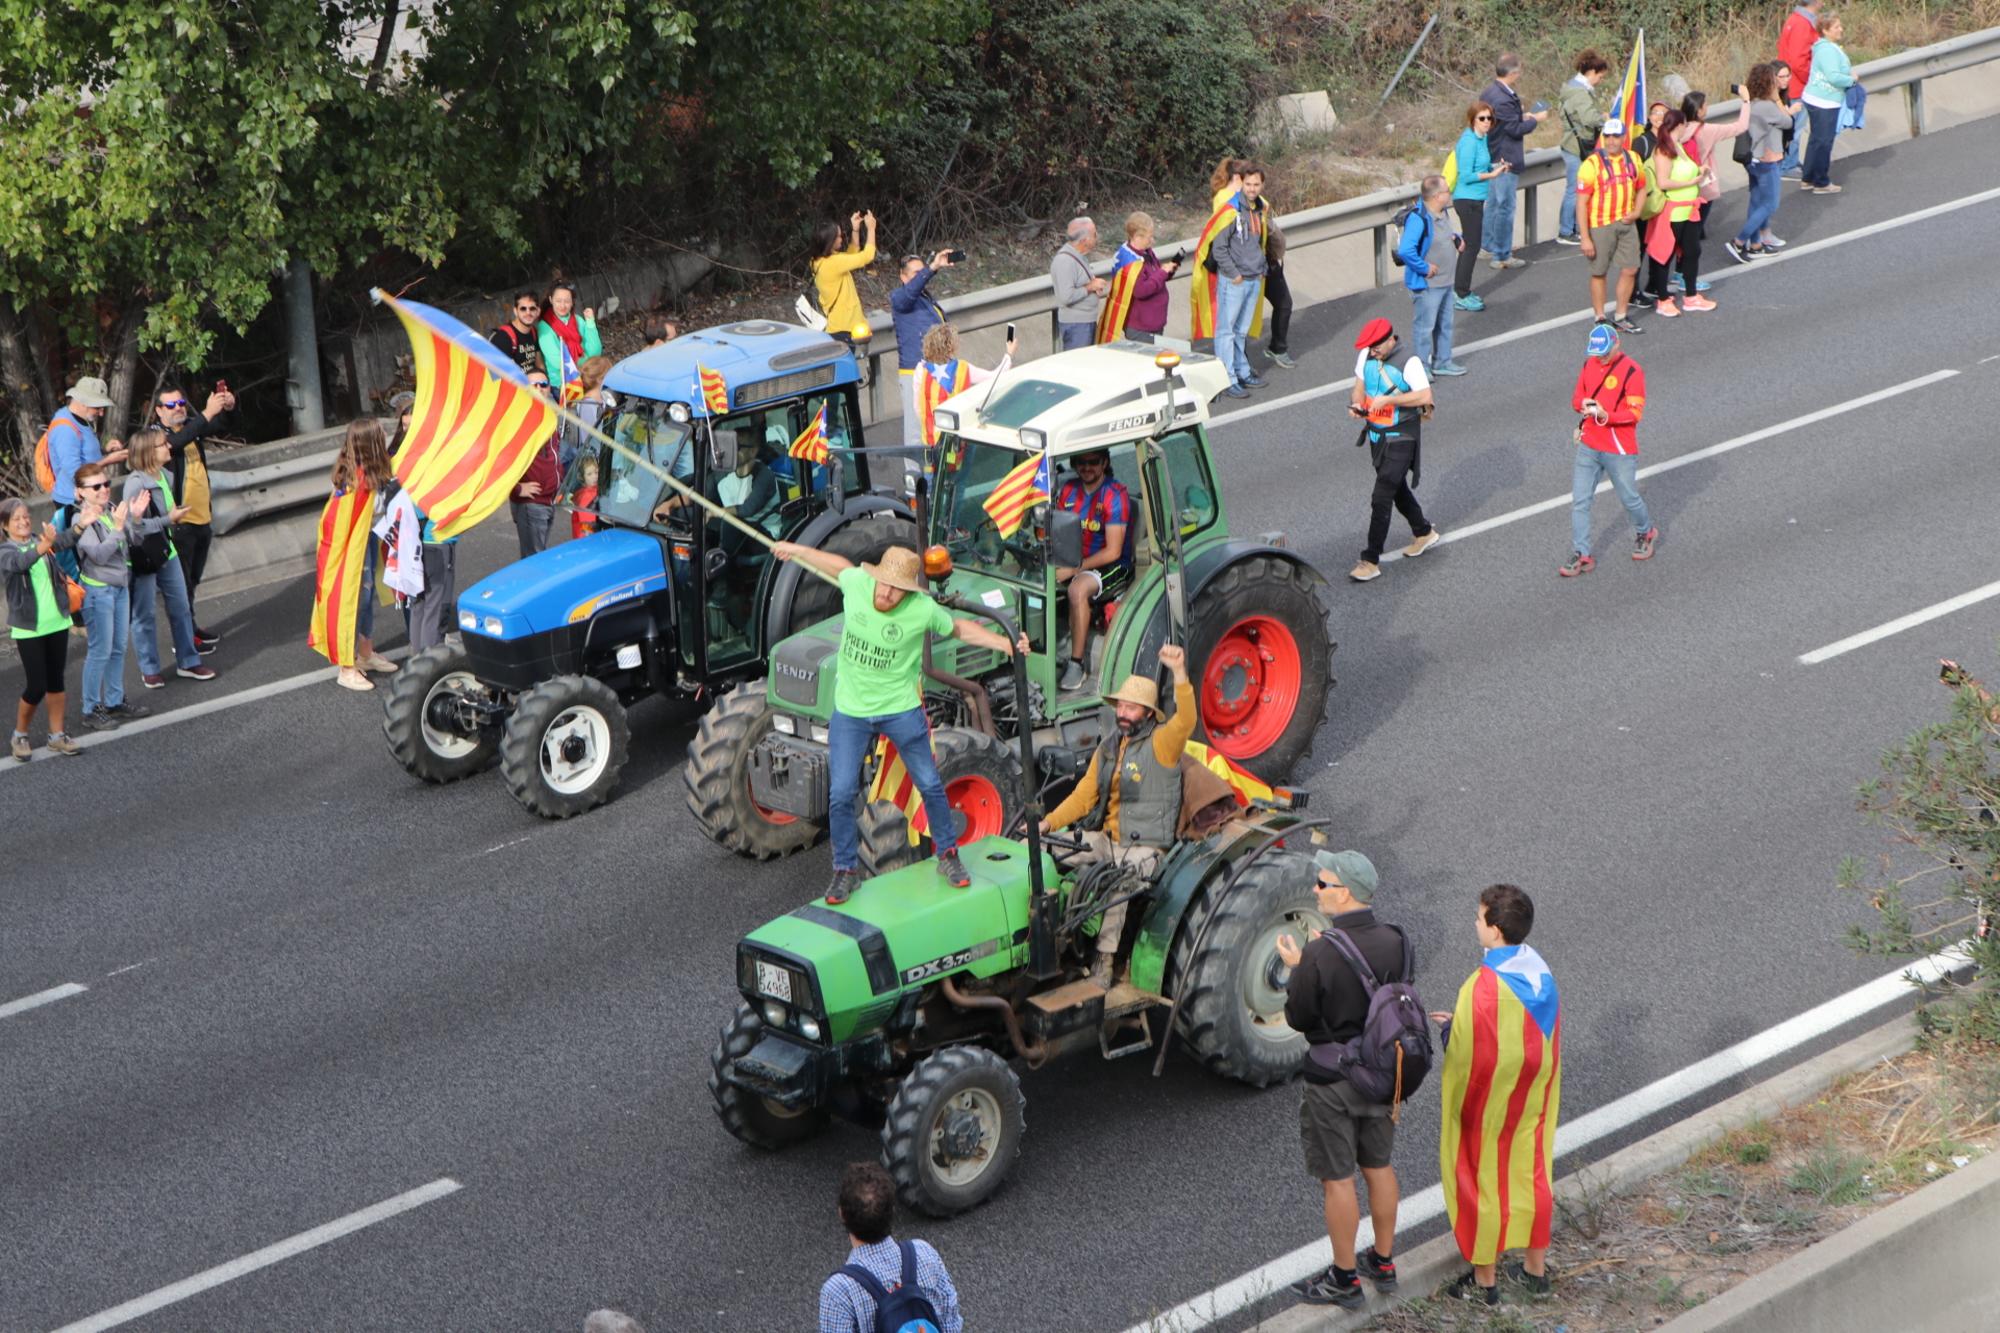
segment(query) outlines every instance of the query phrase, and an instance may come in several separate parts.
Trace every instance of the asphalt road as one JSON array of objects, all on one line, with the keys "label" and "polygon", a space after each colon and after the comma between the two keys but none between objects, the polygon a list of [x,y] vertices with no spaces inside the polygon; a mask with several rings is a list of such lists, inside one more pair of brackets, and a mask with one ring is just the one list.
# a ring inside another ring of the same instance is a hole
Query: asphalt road
[{"label": "asphalt road", "polygon": [[[825,849],[760,868],[702,840],[680,804],[686,711],[655,701],[635,710],[638,749],[619,798],[588,818],[548,825],[518,809],[493,777],[435,790],[408,781],[385,752],[377,701],[316,683],[0,774],[9,850],[0,1003],[70,982],[88,991],[0,1020],[0,1329],[55,1328],[447,1175],[458,1193],[140,1318],[143,1329],[565,1329],[609,1303],[661,1330],[808,1325],[816,1285],[844,1256],[831,1190],[841,1162],[874,1154],[872,1137],[844,1128],[780,1157],[741,1148],[709,1112],[706,1054],[733,1003],[733,943],[821,882]],[[1721,307],[1627,340],[1651,382],[1641,461],[1654,464],[1949,368],[1958,375],[1652,478],[1642,486],[1663,533],[1655,560],[1637,566],[1616,500],[1597,501],[1598,573],[1564,582],[1567,508],[1492,526],[1357,587],[1341,578],[1361,544],[1368,474],[1334,395],[1217,427],[1231,518],[1244,532],[1278,528],[1334,579],[1337,701],[1301,783],[1384,872],[1380,908],[1420,942],[1424,996],[1441,1008],[1477,956],[1469,920],[1477,888],[1501,878],[1530,887],[1567,1004],[1565,1114],[1583,1113],[1881,973],[1840,943],[1859,908],[1832,888],[1838,857],[1881,845],[1854,817],[1851,793],[1883,746],[1941,710],[1937,656],[1991,663],[1998,603],[1988,602],[1814,667],[1798,655],[1994,579],[1992,415],[2000,393],[2000,348],[1981,271],[2000,240],[2000,201],[1989,201],[1728,278],[1713,292]],[[1297,1157],[1295,1091],[1248,1092],[1173,1061],[1161,1080],[1131,1061],[1058,1066],[1026,1076],[1030,1131],[1017,1173],[999,1197],[965,1219],[918,1226],[950,1261],[975,1328],[1120,1328],[1312,1238],[1319,1207]],[[1473,374],[1442,387],[1419,496],[1446,533],[1568,493],[1568,402],[1585,330],[1577,323],[1463,355]],[[1987,187],[1991,132],[1975,124],[1843,162],[1840,198],[1785,197],[1778,231],[1802,246]],[[203,618],[226,634],[213,686],[178,681],[143,701],[168,710],[287,680],[318,665],[303,644],[309,591],[296,579],[206,602]],[[1575,312],[1585,276],[1578,252],[1542,247],[1522,273],[1479,272],[1490,313],[1460,319],[1461,344]],[[1392,289],[1299,312],[1299,370],[1275,373],[1266,398],[1348,375],[1352,329],[1377,312],[1407,325],[1407,301]],[[1435,1180],[1435,1103],[1421,1095],[1404,1121],[1397,1161],[1408,1191]],[[508,557],[512,535],[496,526],[467,544],[466,581]],[[1743,205],[1732,195],[1711,228],[1716,258]]]}]

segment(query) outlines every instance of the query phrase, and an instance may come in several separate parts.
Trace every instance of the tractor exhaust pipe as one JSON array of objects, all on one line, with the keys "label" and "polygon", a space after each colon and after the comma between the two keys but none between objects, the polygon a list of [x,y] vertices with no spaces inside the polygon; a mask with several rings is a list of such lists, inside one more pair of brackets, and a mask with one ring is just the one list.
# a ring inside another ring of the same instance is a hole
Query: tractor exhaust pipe
[{"label": "tractor exhaust pipe", "polygon": [[1031,1070],[1040,1067],[1049,1056],[1046,1046],[1026,1040],[1012,1003],[1001,997],[987,994],[968,995],[958,989],[953,978],[947,976],[941,980],[941,992],[954,1007],[967,1012],[986,1010],[997,1012],[1003,1022],[1016,1054],[1025,1061]]}]

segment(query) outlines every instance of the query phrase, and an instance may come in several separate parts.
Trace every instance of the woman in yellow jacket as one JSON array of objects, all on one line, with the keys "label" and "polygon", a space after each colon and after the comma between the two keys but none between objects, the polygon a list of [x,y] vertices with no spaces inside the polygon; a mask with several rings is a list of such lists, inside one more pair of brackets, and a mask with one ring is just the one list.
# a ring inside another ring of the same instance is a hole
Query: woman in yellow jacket
[{"label": "woman in yellow jacket", "polygon": [[[1687,151],[1687,144],[1700,127],[1698,122],[1688,122],[1679,110],[1669,110],[1661,120],[1650,166],[1652,177],[1665,195],[1666,207],[1647,225],[1646,250],[1649,260],[1648,288],[1660,317],[1675,318],[1683,312],[1708,312],[1717,308],[1714,302],[1699,294],[1697,283],[1701,250],[1700,220],[1701,190],[1710,170]],[[1669,279],[1676,251],[1686,293],[1678,308],[1669,293]]]},{"label": "woman in yellow jacket", "polygon": [[830,335],[852,344],[855,340],[853,331],[865,321],[853,273],[872,262],[875,256],[876,219],[872,211],[852,214],[846,230],[836,222],[825,222],[815,229],[813,255],[810,266],[820,306]]}]

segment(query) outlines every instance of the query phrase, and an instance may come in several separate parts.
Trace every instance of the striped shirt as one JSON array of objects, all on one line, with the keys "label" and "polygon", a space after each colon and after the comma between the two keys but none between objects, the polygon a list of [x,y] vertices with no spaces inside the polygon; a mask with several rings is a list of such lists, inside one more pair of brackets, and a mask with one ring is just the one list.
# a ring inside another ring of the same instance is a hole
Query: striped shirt
[{"label": "striped shirt", "polygon": [[1590,230],[1610,226],[1632,213],[1643,185],[1643,177],[1637,161],[1629,151],[1620,152],[1615,159],[1601,149],[1587,157],[1578,168],[1577,193],[1586,210],[1585,224]]}]

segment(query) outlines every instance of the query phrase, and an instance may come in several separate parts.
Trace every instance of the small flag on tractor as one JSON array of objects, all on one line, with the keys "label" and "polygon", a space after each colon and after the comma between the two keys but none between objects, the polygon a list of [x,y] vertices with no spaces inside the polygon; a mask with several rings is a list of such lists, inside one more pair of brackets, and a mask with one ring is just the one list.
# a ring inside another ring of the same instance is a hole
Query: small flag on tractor
[{"label": "small flag on tractor", "polygon": [[803,460],[816,464],[824,464],[828,461],[829,451],[825,423],[825,408],[823,403],[805,428],[792,442],[788,451],[790,458]]},{"label": "small flag on tractor", "polygon": [[1048,455],[1044,453],[1029,458],[1005,475],[982,504],[1002,537],[1011,537],[1019,530],[1029,510],[1038,504],[1048,503],[1051,499]]},{"label": "small flag on tractor", "polygon": [[929,825],[921,794],[903,762],[896,747],[885,735],[878,739],[876,773],[867,795],[868,803],[886,801],[896,806],[904,815],[908,842],[914,847],[928,833]]},{"label": "small flag on tractor", "polygon": [[709,414],[718,416],[726,413],[729,405],[727,384],[723,376],[718,372],[712,371],[698,363],[699,390],[705,407]]}]

